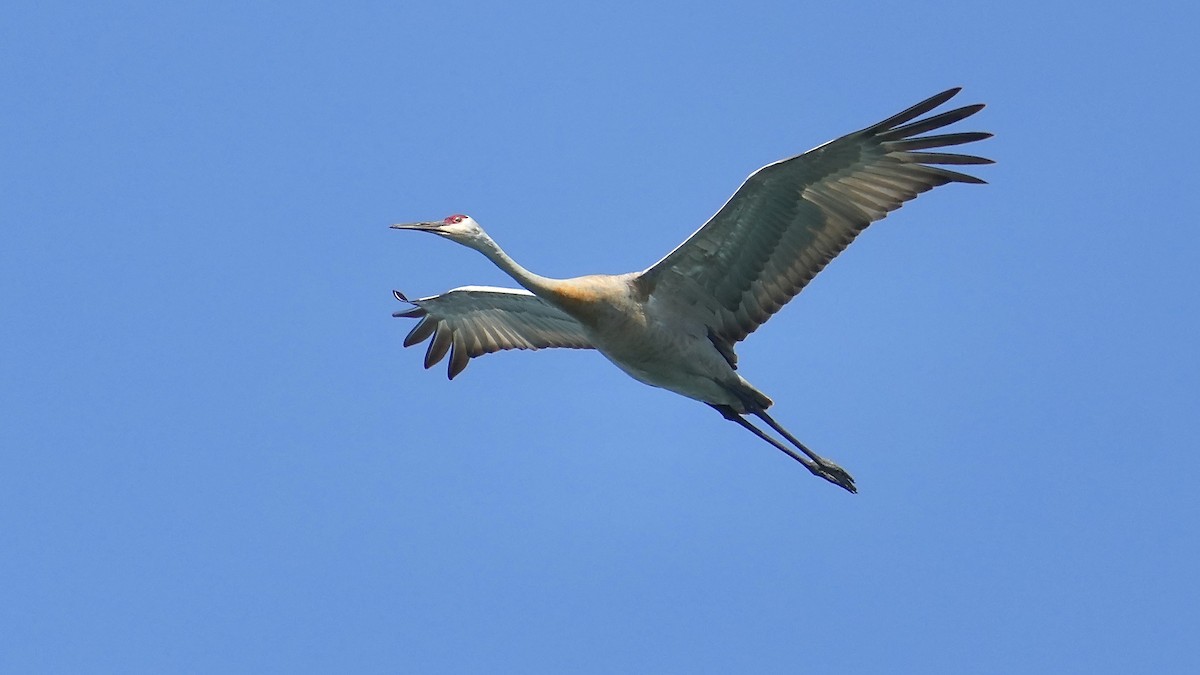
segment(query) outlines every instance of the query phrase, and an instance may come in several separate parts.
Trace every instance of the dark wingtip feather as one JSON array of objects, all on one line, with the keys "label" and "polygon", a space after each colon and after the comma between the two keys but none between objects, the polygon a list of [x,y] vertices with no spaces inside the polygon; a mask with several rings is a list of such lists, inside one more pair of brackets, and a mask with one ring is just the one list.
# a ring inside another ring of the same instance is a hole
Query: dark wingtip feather
[{"label": "dark wingtip feather", "polygon": [[897,140],[883,141],[883,146],[889,151],[912,151],[958,145],[985,140],[994,136],[989,132],[959,132],[955,133],[908,138]]},{"label": "dark wingtip feather", "polygon": [[452,343],[452,331],[440,322],[427,349],[424,361],[424,366],[427,370],[440,361],[449,349]]},{"label": "dark wingtip feather", "polygon": [[416,325],[405,338],[402,345],[406,348],[422,342],[435,332],[438,322],[431,317],[426,316],[419,322]]},{"label": "dark wingtip feather", "polygon": [[984,108],[984,104],[973,104],[952,110],[902,126],[889,129],[878,135],[881,141],[897,140],[934,130],[952,124],[975,114]]},{"label": "dark wingtip feather", "polygon": [[450,356],[447,373],[450,380],[451,380],[465,369],[470,359],[468,351],[460,340],[456,338],[450,352]]},{"label": "dark wingtip feather", "polygon": [[961,87],[955,87],[944,91],[920,102],[903,111],[868,128],[867,132],[879,132],[906,123],[936,108],[955,96],[961,91]]},{"label": "dark wingtip feather", "polygon": [[913,162],[927,164],[977,165],[993,164],[994,160],[978,156],[954,153],[910,152],[897,152],[892,155],[907,162]]},{"label": "dark wingtip feather", "polygon": [[460,362],[453,359],[453,353],[452,358],[448,365],[447,375],[449,380],[452,380],[466,368],[467,364],[467,360],[465,359]]},{"label": "dark wingtip feather", "polygon": [[[419,306],[415,306],[409,309],[396,311],[391,316],[401,318],[419,318],[426,315],[426,311]],[[399,301],[410,304],[416,305],[398,290],[393,290],[394,297]]]},{"label": "dark wingtip feather", "polygon": [[986,181],[971,175],[935,166],[922,165],[923,170],[946,179],[947,182],[954,182],[974,184],[986,184]]}]

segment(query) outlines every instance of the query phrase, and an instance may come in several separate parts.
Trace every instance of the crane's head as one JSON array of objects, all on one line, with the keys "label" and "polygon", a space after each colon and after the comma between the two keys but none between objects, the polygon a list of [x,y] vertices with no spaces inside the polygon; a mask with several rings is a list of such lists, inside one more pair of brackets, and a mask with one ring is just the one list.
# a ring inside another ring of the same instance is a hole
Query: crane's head
[{"label": "crane's head", "polygon": [[440,235],[453,241],[475,248],[477,244],[485,240],[487,236],[477,222],[469,216],[461,214],[454,214],[441,221],[421,222],[398,224],[393,224],[390,228],[397,229],[425,231]]}]

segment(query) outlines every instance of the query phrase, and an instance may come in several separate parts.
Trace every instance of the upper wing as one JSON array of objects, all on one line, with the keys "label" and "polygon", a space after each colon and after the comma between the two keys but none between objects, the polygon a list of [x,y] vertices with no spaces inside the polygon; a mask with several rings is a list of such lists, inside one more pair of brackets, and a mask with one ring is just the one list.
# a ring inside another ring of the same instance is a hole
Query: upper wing
[{"label": "upper wing", "polygon": [[400,291],[393,291],[396,299],[415,305],[412,309],[395,312],[394,317],[422,318],[403,341],[406,348],[433,336],[426,353],[424,364],[426,369],[440,361],[450,351],[448,376],[452,379],[465,368],[470,358],[505,349],[537,349],[550,347],[593,348],[579,323],[573,318],[525,290],[471,286],[454,289],[443,294],[409,301]]},{"label": "upper wing", "polygon": [[990,137],[991,133],[973,132],[918,136],[951,124],[980,111],[982,104],[968,106],[910,123],[955,96],[958,87],[937,95],[875,125],[830,142],[801,155],[770,164],[753,173],[713,217],[680,246],[640,275],[638,283],[651,298],[699,312],[715,344],[734,365],[733,347],[796,295],[830,260],[843,250],[864,228],[922,192],[949,182],[984,183],[980,179],[929,164],[988,164],[991,160],[970,155],[916,151],[968,143]]}]

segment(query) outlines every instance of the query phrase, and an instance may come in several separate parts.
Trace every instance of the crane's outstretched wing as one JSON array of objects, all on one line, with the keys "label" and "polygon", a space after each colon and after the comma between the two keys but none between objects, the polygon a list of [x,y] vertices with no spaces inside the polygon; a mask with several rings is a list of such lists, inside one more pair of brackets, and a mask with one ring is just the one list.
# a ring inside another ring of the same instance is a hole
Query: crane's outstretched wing
[{"label": "crane's outstretched wing", "polygon": [[736,366],[733,347],[794,297],[827,263],[848,246],[862,230],[922,192],[949,182],[984,183],[978,178],[931,165],[988,164],[991,160],[970,155],[919,151],[969,143],[990,137],[991,133],[971,132],[918,136],[969,117],[984,107],[978,103],[912,122],[952,98],[960,89],[954,88],[930,98],[886,120],[823,145],[801,155],[770,164],[753,173],[715,215],[690,238],[638,277],[639,286],[651,299],[700,313],[717,348]]},{"label": "crane's outstretched wing", "polygon": [[451,380],[466,367],[470,358],[506,349],[537,349],[555,347],[584,349],[593,348],[580,325],[575,319],[524,290],[477,286],[457,288],[440,295],[410,300],[397,290],[393,292],[398,300],[415,305],[412,309],[395,312],[392,316],[422,319],[404,339],[404,346],[409,347],[433,336],[425,356],[424,365],[427,369],[440,361],[449,352],[448,376]]}]

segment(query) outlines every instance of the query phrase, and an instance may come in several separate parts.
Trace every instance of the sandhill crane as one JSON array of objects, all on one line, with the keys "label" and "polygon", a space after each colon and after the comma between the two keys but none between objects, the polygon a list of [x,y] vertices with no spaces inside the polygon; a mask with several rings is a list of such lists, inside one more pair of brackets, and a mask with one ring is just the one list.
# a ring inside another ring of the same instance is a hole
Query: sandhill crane
[{"label": "sandhill crane", "polygon": [[[992,135],[982,131],[921,136],[976,114],[984,105],[970,105],[916,121],[960,92],[956,87],[921,102],[881,122],[755,171],[708,222],[662,259],[642,272],[555,279],[533,274],[514,261],[468,215],[453,215],[441,221],[397,224],[392,228],[431,232],[480,252],[525,289],[467,286],[412,301],[397,290],[394,297],[413,306],[393,315],[421,319],[404,340],[406,348],[432,337],[423,363],[428,369],[450,352],[448,374],[451,379],[465,368],[470,358],[501,350],[558,347],[597,350],[625,372],[640,381],[703,402],[804,465],[811,473],[855,493],[854,479],[843,468],[811,451],[765,412],[773,401],[738,374],[734,347],[791,299],[865,228],[920,193],[947,183],[985,183],[976,177],[930,165],[989,164],[991,160],[971,155],[919,151],[976,142]],[[753,424],[746,416],[754,415],[796,447],[791,448]]]}]

